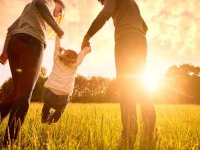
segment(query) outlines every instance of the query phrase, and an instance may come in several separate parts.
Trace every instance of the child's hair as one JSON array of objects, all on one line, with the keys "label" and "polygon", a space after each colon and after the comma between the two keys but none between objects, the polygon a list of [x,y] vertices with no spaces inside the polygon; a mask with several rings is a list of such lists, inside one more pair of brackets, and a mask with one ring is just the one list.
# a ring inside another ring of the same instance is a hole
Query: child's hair
[{"label": "child's hair", "polygon": [[60,60],[63,64],[68,66],[72,66],[72,64],[76,63],[78,54],[73,50],[69,49],[65,50],[64,48],[60,47],[60,55],[58,56]]}]

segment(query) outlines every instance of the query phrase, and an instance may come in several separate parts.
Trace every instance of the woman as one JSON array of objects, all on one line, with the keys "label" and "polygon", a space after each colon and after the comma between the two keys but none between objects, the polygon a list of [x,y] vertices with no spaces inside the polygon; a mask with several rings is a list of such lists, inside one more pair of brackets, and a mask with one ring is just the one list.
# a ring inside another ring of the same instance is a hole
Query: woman
[{"label": "woman", "polygon": [[46,36],[51,35],[51,29],[53,29],[57,35],[61,38],[64,34],[64,33],[59,24],[63,18],[64,10],[65,6],[61,0],[33,0],[32,2],[26,5],[21,15],[8,29],[3,51],[0,57],[0,63],[5,64],[8,58],[11,71],[13,83],[13,88],[11,92],[0,104],[0,123],[10,112],[10,115],[4,138],[3,146],[5,147],[11,142],[16,140],[20,128],[23,123],[28,110],[30,101],[32,94],[34,88],[39,75],[42,61],[43,57],[43,53],[46,46]]}]

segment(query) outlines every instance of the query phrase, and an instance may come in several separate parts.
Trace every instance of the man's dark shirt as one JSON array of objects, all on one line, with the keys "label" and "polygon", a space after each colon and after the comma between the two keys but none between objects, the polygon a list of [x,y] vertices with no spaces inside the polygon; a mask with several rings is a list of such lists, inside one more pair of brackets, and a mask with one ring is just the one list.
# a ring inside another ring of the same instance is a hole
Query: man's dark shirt
[{"label": "man's dark shirt", "polygon": [[106,21],[108,21],[110,17],[112,17],[115,28],[115,39],[122,37],[125,35],[130,34],[137,32],[143,36],[145,36],[146,33],[148,28],[147,27],[142,17],[141,16],[138,6],[134,0],[106,0],[103,7],[102,11],[101,11],[93,22],[88,31],[87,34],[91,37],[104,25]]}]

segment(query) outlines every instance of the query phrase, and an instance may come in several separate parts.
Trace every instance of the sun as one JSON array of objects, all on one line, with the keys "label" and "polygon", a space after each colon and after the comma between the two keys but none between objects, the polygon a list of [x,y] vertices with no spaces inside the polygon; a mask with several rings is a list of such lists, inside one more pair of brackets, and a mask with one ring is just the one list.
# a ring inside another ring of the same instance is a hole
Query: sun
[{"label": "sun", "polygon": [[162,74],[157,71],[147,70],[146,71],[143,76],[143,79],[142,79],[145,86],[152,92],[156,90],[158,86],[160,80],[162,76]]}]

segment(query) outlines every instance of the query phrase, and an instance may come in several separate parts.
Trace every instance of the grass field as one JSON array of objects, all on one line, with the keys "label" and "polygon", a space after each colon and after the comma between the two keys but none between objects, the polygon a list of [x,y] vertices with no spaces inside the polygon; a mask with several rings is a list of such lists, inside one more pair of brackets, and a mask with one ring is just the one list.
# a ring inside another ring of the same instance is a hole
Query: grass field
[{"label": "grass field", "polygon": [[[59,122],[51,125],[45,124],[41,124],[41,110],[42,104],[31,103],[31,105],[21,131],[19,135],[18,140],[13,147],[9,147],[8,150],[58,150],[115,150],[119,149],[120,137],[122,128],[121,124],[119,104],[70,104],[65,111]],[[156,125],[158,133],[158,137],[154,143],[154,149],[159,150],[200,150],[200,105],[155,105],[157,117],[157,121]],[[133,149],[138,150],[151,150],[152,147],[144,143],[142,135],[139,132]],[[7,118],[1,125],[0,132],[0,140],[2,141],[3,136],[7,122]]]}]

